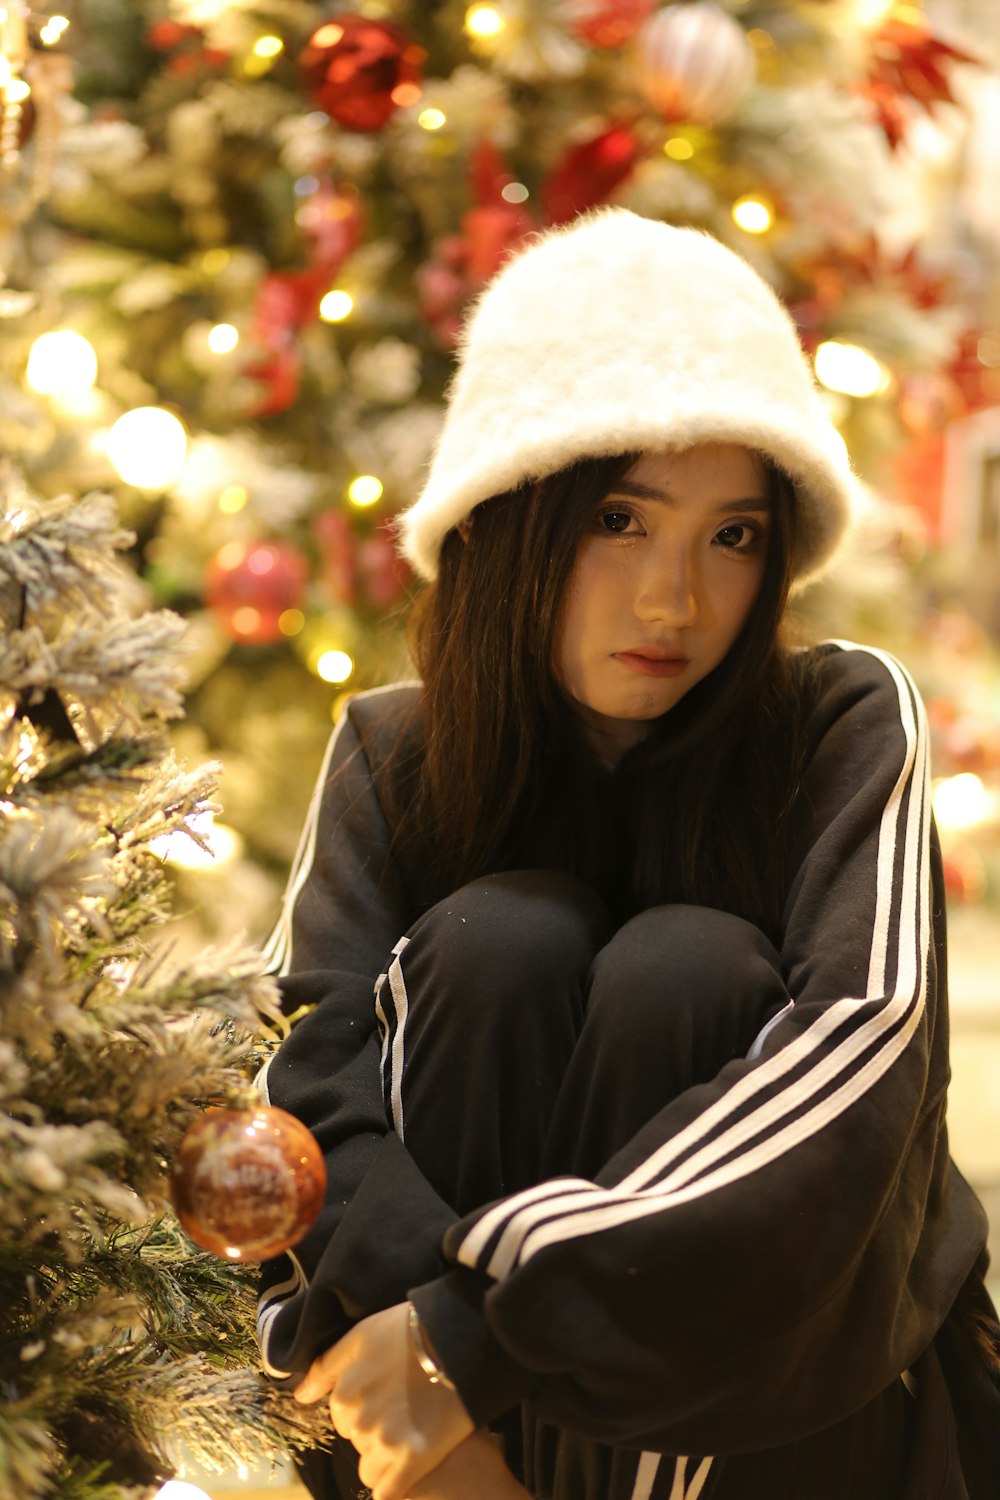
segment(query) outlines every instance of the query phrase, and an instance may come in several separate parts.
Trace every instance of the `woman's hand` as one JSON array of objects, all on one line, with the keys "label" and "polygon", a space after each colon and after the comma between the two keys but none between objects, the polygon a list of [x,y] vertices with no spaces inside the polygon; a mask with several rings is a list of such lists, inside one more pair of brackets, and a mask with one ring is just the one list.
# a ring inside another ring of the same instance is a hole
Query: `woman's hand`
[{"label": "woman's hand", "polygon": [[332,1422],[337,1432],[350,1441],[360,1454],[359,1477],[372,1491],[374,1500],[406,1500],[416,1484],[433,1470],[473,1432],[473,1424],[458,1395],[443,1384],[432,1384],[416,1359],[408,1328],[409,1304],[400,1304],[366,1318],[314,1362],[294,1396],[304,1404],[328,1396]]},{"label": "woman's hand", "polygon": [[531,1500],[530,1494],[514,1477],[504,1463],[494,1443],[485,1432],[479,1431],[467,1438],[432,1471],[409,1492],[408,1500]]}]

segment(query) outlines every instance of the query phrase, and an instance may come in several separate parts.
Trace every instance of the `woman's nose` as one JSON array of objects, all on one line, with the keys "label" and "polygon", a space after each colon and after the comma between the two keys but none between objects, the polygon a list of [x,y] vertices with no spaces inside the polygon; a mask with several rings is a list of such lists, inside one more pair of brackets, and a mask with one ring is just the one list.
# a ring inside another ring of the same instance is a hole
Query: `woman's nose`
[{"label": "woman's nose", "polygon": [[651,623],[661,623],[677,629],[694,624],[698,614],[697,587],[690,561],[684,554],[678,553],[652,562],[644,572],[636,599],[636,614],[642,620]]}]

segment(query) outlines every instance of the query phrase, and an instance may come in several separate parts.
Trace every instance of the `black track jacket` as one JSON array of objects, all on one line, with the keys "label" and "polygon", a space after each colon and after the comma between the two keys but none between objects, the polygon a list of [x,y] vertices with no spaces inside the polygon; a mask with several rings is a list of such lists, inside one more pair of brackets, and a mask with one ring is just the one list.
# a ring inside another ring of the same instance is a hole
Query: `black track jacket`
[{"label": "black track jacket", "polygon": [[[267,1098],[306,1121],[326,1154],[330,1189],[319,1221],[295,1250],[265,1264],[259,1324],[265,1371],[277,1378],[299,1375],[358,1318],[411,1296],[474,1421],[485,1425],[526,1401],[534,1421],[566,1433],[578,1456],[554,1486],[556,1500],[997,1500],[1000,1495],[1000,1393],[954,1304],[990,1310],[984,1291],[986,1217],[948,1155],[945,1122],[948,1065],[943,884],[929,800],[927,725],[917,691],[899,662],[877,650],[832,641],[815,648],[820,681],[792,834],[798,867],[787,894],[781,960],[792,1003],[746,1057],[674,1100],[592,1180],[548,1181],[458,1220],[423,1177],[385,1120],[373,988],[400,937],[434,900],[424,865],[398,861],[372,780],[419,688],[406,684],[356,696],[330,742],[270,950],[290,1010],[314,1004],[273,1058],[260,1085]],[[859,1412],[901,1379],[911,1403],[912,1459],[893,1496],[866,1482]],[[816,1477],[844,1471],[831,1456],[856,1445],[850,1482]],[[770,1458],[756,1470],[741,1454]]]}]

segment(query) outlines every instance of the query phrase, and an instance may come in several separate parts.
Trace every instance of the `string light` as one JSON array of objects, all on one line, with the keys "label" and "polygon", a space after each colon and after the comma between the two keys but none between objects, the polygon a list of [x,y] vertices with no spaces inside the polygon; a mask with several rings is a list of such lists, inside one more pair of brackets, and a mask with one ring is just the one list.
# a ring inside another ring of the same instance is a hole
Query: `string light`
[{"label": "string light", "polygon": [[814,360],[816,378],[829,389],[854,397],[864,398],[886,392],[891,382],[889,371],[871,354],[859,346],[831,339],[818,345]]},{"label": "string light", "polygon": [[186,456],[187,440],[185,429],[175,415],[159,407],[149,406],[134,409],[120,417],[111,428],[107,440],[107,456],[121,479],[136,488],[158,490],[165,488],[177,477]]},{"label": "string light", "polygon": [[232,612],[229,621],[231,627],[236,635],[249,638],[256,636],[262,625],[262,615],[254,606],[245,605],[237,608]]},{"label": "string light", "polygon": [[469,36],[479,39],[495,37],[506,28],[505,17],[491,4],[475,4],[467,10],[464,20],[464,29]]},{"label": "string light", "polygon": [[319,315],[325,321],[333,323],[345,320],[353,310],[354,302],[349,293],[338,289],[326,293],[319,304]]},{"label": "string light", "polygon": [[762,234],[772,227],[773,219],[772,210],[764,200],[748,194],[735,201],[731,209],[732,216],[737,225],[746,232],[754,234]]},{"label": "string light", "polygon": [[527,186],[519,182],[512,182],[504,185],[501,189],[501,197],[507,202],[513,204],[520,204],[526,201],[530,195]]},{"label": "string light", "polygon": [[[180,868],[191,869],[215,868],[232,862],[242,852],[243,840],[236,830],[223,823],[216,822],[210,812],[194,814],[187,821],[191,830],[204,840],[208,847],[204,849],[179,828],[150,841],[150,850],[169,863]],[[192,1500],[204,1492],[181,1481],[171,1481],[179,1486],[177,1491],[170,1489],[169,1484],[159,1491],[157,1499],[163,1495],[168,1500]]]},{"label": "string light", "polygon": [[231,352],[236,348],[239,341],[239,332],[233,324],[221,323],[212,327],[207,336],[207,344],[212,354],[223,355]]},{"label": "string light", "polygon": [[971,772],[963,772],[951,777],[936,779],[933,788],[933,809],[939,826],[950,831],[967,830],[987,821],[993,812],[995,801],[979,776]]},{"label": "string light", "polygon": [[93,386],[97,378],[98,368],[96,353],[87,338],[72,330],[55,330],[39,336],[32,346],[27,363],[26,378],[29,387],[37,393],[52,396],[70,396],[82,394]]},{"label": "string light", "polygon": [[878,28],[896,7],[896,0],[854,0],[855,20],[857,25],[862,29],[866,30]]},{"label": "string light", "polygon": [[249,498],[246,488],[237,484],[232,484],[224,487],[220,492],[218,498],[218,509],[225,514],[236,514],[246,506]]},{"label": "string light", "polygon": [[170,1479],[156,1493],[155,1500],[212,1500],[207,1492],[197,1486],[178,1479]]},{"label": "string light", "polygon": [[63,34],[70,25],[69,19],[62,15],[56,15],[48,18],[38,33],[39,38],[44,45],[50,46],[58,44]]},{"label": "string light", "polygon": [[398,108],[406,108],[416,104],[422,96],[422,89],[417,83],[403,81],[390,91],[390,97]]},{"label": "string light", "polygon": [[314,45],[323,50],[331,48],[340,42],[344,34],[344,27],[334,22],[330,22],[318,29],[312,39]]},{"label": "string light", "polygon": [[428,131],[435,131],[441,129],[446,122],[446,115],[439,108],[429,107],[420,112],[416,123],[422,128]]},{"label": "string light", "polygon": [[672,159],[678,161],[685,161],[691,159],[694,154],[694,147],[690,141],[682,137],[672,136],[664,143],[663,152]]},{"label": "string light", "polygon": [[288,608],[278,616],[278,627],[282,634],[289,637],[299,634],[304,628],[306,621],[303,612],[295,608]]},{"label": "string light", "polygon": [[315,670],[318,676],[323,680],[330,683],[339,685],[347,681],[354,671],[354,662],[348,653],[341,650],[325,650],[318,658],[315,665]]},{"label": "string light", "polygon": [[264,59],[275,59],[284,49],[284,43],[280,38],[274,35],[263,35],[256,40],[253,46],[252,51],[255,56]]},{"label": "string light", "polygon": [[384,492],[382,482],[374,475],[361,475],[354,479],[349,486],[347,491],[350,502],[361,509],[370,506],[378,502]]},{"label": "string light", "polygon": [[226,269],[231,257],[229,251],[223,247],[214,247],[204,252],[201,258],[202,269],[207,276],[216,276]]}]

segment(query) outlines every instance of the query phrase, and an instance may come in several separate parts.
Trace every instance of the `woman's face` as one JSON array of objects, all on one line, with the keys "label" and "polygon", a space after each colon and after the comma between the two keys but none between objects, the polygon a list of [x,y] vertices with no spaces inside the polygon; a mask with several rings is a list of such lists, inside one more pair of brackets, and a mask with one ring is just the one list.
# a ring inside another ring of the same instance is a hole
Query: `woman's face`
[{"label": "woman's face", "polygon": [[764,576],[772,512],[764,468],[757,456],[740,445],[709,443],[678,452],[644,453],[603,501],[581,542],[556,631],[555,668],[557,680],[583,722],[596,752],[610,765],[646,734],[650,721],[667,712],[722,661],[738,637],[758,595]]}]

